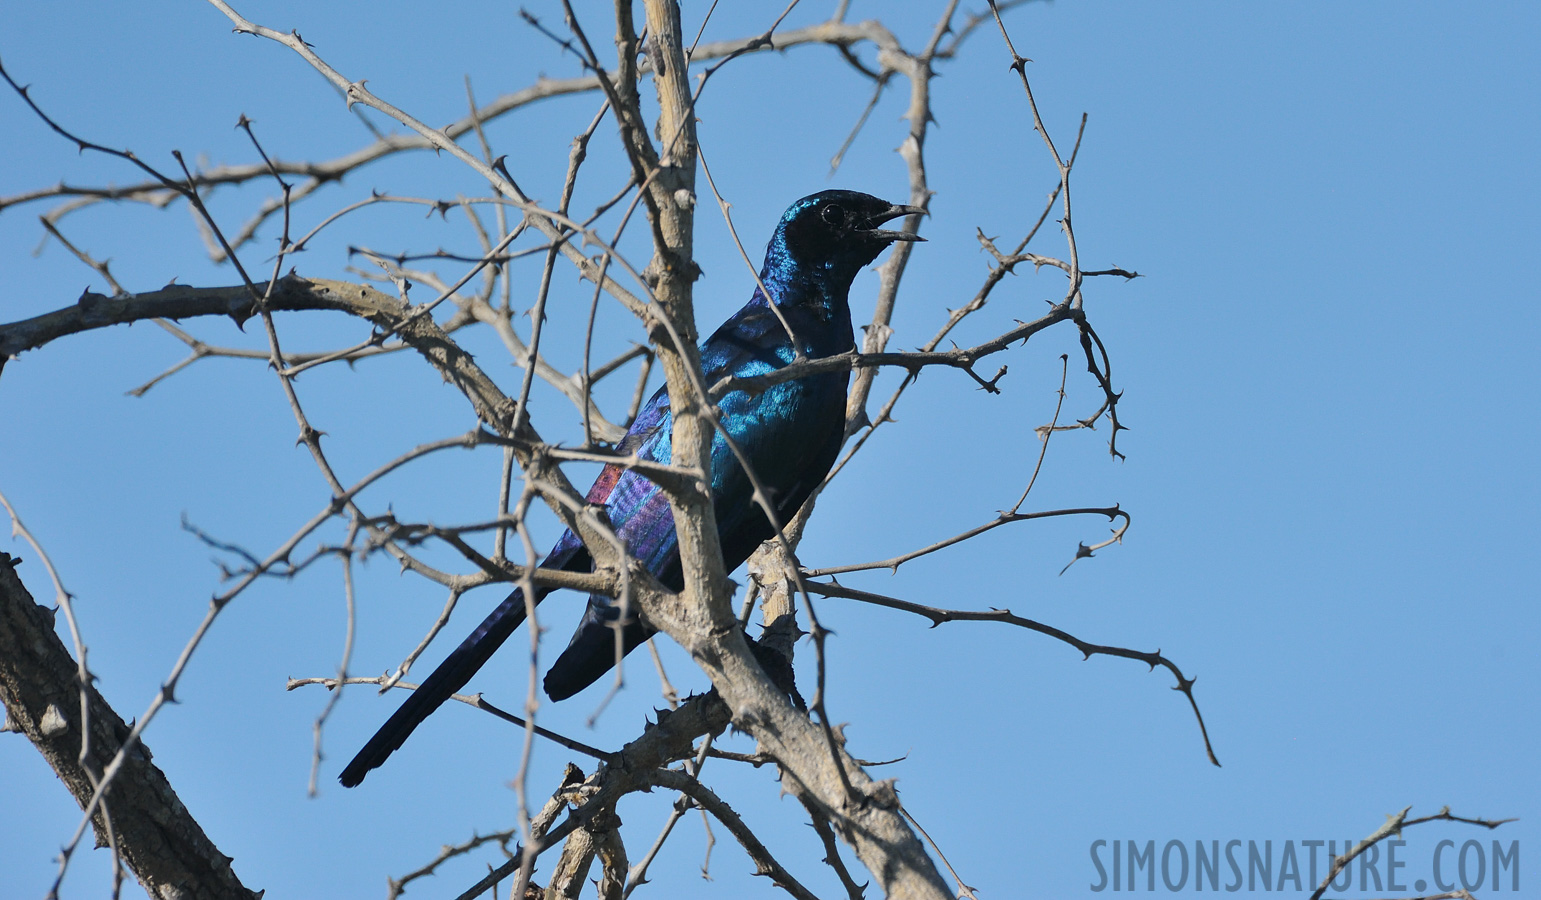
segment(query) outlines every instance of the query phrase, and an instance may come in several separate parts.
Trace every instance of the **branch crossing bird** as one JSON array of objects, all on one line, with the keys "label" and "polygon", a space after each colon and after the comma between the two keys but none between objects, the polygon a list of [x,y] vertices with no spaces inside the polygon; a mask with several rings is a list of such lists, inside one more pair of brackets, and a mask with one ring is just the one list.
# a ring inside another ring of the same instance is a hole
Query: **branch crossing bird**
[{"label": "branch crossing bird", "polygon": [[[826,190],[797,200],[782,216],[769,243],[758,286],[748,303],[719,327],[700,347],[706,385],[726,376],[752,377],[782,368],[796,360],[793,338],[805,357],[814,359],[846,353],[855,347],[847,293],[856,274],[893,242],[923,240],[911,232],[879,228],[898,217],[926,213],[921,207],[896,205],[856,191]],[[719,401],[720,420],[768,492],[778,520],[785,524],[828,473],[844,440],[848,369],[782,382],[761,393],[729,392]],[[404,702],[342,771],[339,781],[350,788],[383,763],[427,716],[461,688],[527,617],[523,591],[515,589]],[[684,584],[672,514],[665,493],[638,472],[610,463],[587,493],[587,503],[604,507],[613,530],[633,555],[665,586],[678,591]],[[653,632],[632,614],[624,623],[613,599],[593,594],[577,631],[544,678],[544,690],[554,701],[569,698],[594,682],[616,664],[615,631],[620,628],[623,652],[630,652]],[[728,572],[742,564],[759,544],[774,535],[772,525],[754,499],[752,482],[720,433],[711,446],[711,489],[722,555]],[[642,408],[616,452],[665,463],[672,459],[672,419],[667,388],[660,388]],[[566,530],[541,565],[552,570],[591,571],[594,563],[579,537]],[[538,587],[536,604],[554,589]]]}]

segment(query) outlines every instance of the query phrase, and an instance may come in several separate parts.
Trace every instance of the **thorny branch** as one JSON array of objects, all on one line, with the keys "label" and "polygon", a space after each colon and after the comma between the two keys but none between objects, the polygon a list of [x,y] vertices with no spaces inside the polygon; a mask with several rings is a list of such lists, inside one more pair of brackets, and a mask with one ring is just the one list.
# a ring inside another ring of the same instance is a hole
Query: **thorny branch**
[{"label": "thorny branch", "polygon": [[[1109,508],[1077,508],[1026,513],[1002,512],[992,521],[914,551],[886,559],[872,562],[834,566],[811,570],[803,573],[810,578],[850,572],[885,568],[895,572],[904,563],[965,541],[1006,524],[1049,518],[1077,515],[1105,515],[1111,520],[1122,517],[1123,523],[1115,530],[1111,542],[1118,542],[1129,527],[1130,519],[1126,512],[1116,506]],[[1091,555],[1089,547],[1076,558]]]},{"label": "thorny branch", "polygon": [[[1335,878],[1358,857],[1383,840],[1389,837],[1400,837],[1403,829],[1435,821],[1446,821],[1474,825],[1493,830],[1516,819],[1493,820],[1478,818],[1468,818],[1452,815],[1448,806],[1443,807],[1435,814],[1409,819],[1408,815],[1412,807],[1408,806],[1396,814],[1386,816],[1386,822],[1344,854],[1334,858],[1327,875],[1307,900],[1320,900]],[[1447,898],[1461,897],[1471,900],[1471,895],[1463,890],[1439,896]],[[1423,900],[1435,900],[1431,897]]]},{"label": "thorny branch", "polygon": [[1172,688],[1182,693],[1187,699],[1199,725],[1207,756],[1213,765],[1220,765],[1211,745],[1202,716],[1191,690],[1197,679],[1185,677],[1180,669],[1158,651],[1147,652],[1086,642],[1060,629],[1016,615],[1008,609],[992,609],[983,611],[944,609],[847,587],[834,582],[807,581],[808,589],[827,596],[849,599],[919,615],[931,620],[933,627],[955,621],[999,622],[1020,627],[1046,635],[1074,647],[1087,659],[1096,654],[1131,659],[1145,663],[1153,670],[1159,665],[1169,670],[1178,683]]}]

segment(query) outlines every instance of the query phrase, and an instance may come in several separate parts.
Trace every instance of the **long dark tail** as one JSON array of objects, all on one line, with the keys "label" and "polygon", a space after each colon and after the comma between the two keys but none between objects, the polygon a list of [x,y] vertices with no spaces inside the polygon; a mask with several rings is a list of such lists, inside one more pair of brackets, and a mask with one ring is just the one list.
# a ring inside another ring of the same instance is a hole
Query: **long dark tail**
[{"label": "long dark tail", "polygon": [[[521,590],[517,589],[489,614],[477,629],[464,640],[401,705],[341,772],[338,780],[346,787],[353,787],[361,783],[368,772],[380,766],[410,735],[418,725],[470,679],[526,619],[525,601]],[[543,599],[545,592],[537,594],[536,603]]]},{"label": "long dark tail", "polygon": [[[616,660],[615,633],[619,610],[607,598],[591,597],[589,605],[567,648],[563,651],[547,673],[543,682],[544,690],[553,701],[561,701],[582,691],[614,667]],[[634,620],[622,627],[622,655],[628,654],[655,632]]]}]

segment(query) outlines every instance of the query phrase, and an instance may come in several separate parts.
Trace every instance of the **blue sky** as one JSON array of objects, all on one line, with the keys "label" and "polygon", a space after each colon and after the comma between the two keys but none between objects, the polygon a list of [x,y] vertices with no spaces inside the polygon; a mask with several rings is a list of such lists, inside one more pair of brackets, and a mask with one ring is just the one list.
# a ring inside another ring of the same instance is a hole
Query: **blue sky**
[{"label": "blue sky", "polygon": [[[1536,852],[1541,617],[1532,572],[1537,314],[1534,267],[1539,14],[1526,4],[1065,3],[1030,5],[1007,18],[1052,135],[1067,148],[1081,112],[1091,115],[1074,179],[1075,220],[1083,264],[1138,269],[1139,281],[1090,283],[1086,306],[1113,358],[1127,461],[1108,459],[1105,430],[1057,435],[1027,508],[1121,504],[1134,518],[1125,542],[1057,574],[1077,546],[1107,535],[1096,519],[1016,525],[889,573],[842,576],[843,583],[944,607],[1005,607],[1100,643],[1161,650],[1192,677],[1223,769],[1207,764],[1193,719],[1167,676],[994,624],[945,625],[828,598],[830,708],[861,758],[891,759],[903,800],[982,897],[1092,895],[1094,841],[1289,842],[1359,839],[1400,808],[1522,819],[1493,834],[1442,824],[1408,832],[1401,880],[1429,879],[1438,840],[1519,841],[1522,861]],[[166,333],[147,324],[69,338],[8,363],[0,380],[0,485],[63,571],[104,692],[126,718],[144,710],[220,584],[210,551],[180,529],[180,518],[264,554],[327,502],[275,380],[258,362],[207,360],[138,398],[123,395],[185,355]],[[321,564],[294,581],[260,584],[226,611],[146,739],[173,784],[248,885],[282,896],[372,896],[452,842],[512,825],[519,734],[469,709],[444,709],[359,790],[343,791],[331,778],[396,703],[351,689],[328,727],[322,796],[304,795],[319,690],[283,692],[284,677],[333,673],[345,624],[337,565]],[[330,87],[283,47],[234,34],[212,6],[11,4],[0,11],[0,58],[46,109],[80,133],[169,167],[172,148],[216,164],[253,158],[234,121],[244,112],[278,158],[332,158],[370,140]],[[1016,501],[1037,456],[1033,429],[1052,415],[1062,352],[1073,354],[1065,414],[1084,417],[1098,401],[1065,330],[1011,351],[1001,396],[983,395],[960,373],[930,370],[822,500],[800,555],[812,567],[890,557],[980,524]],[[833,181],[827,163],[866,102],[869,88],[825,48],[739,59],[715,76],[702,101],[700,139],[751,255],[790,200],[832,185],[903,199],[902,84],[892,86]],[[894,346],[915,347],[976,290],[987,270],[974,230],[1014,240],[1035,219],[1054,178],[998,34],[982,29],[936,82],[928,165],[935,197],[899,301]],[[302,33],[332,65],[431,124],[461,116],[467,74],[481,100],[579,68],[504,6],[267,3],[236,5],[249,19]],[[404,355],[307,373],[298,390],[346,481],[419,443],[469,429],[469,407],[419,362]],[[66,232],[134,290],[236,280],[207,261],[186,210],[99,206],[66,219]],[[0,751],[0,866],[13,896],[42,896],[78,813],[26,741],[6,735]],[[35,205],[0,212],[4,321],[60,308],[102,279],[42,236]],[[496,503],[496,452],[434,456],[366,494],[373,508],[447,524],[485,518]],[[443,604],[440,591],[378,559],[361,568],[357,673],[376,674],[399,662]],[[77,154],[8,95],[0,98],[0,195],[53,184],[133,181],[123,163]],[[795,802],[779,797],[771,774],[712,762],[704,776],[820,896],[839,893]],[[557,197],[568,145],[597,105],[587,97],[539,103],[493,124],[488,136],[536,198]],[[349,243],[392,252],[474,248],[463,219],[425,220],[419,208],[375,207],[294,261],[304,275],[341,277]],[[700,818],[688,818],[663,851],[648,890],[670,897],[775,895],[720,827],[705,882]],[[296,210],[302,228],[372,189],[437,198],[485,191],[457,162],[420,153],[367,167]],[[541,723],[603,747],[619,746],[661,702],[646,657],[592,731],[597,692],[541,710]],[[697,230],[699,325],[708,329],[747,299],[752,284],[715,209],[703,204]],[[1000,333],[1064,292],[1059,275],[1021,269],[956,336],[961,345]],[[556,281],[550,355],[575,365],[589,293],[564,273]],[[358,322],[286,316],[279,326],[292,349],[337,347],[367,334]],[[941,4],[856,4],[851,18],[882,15],[908,47],[922,43]],[[608,120],[574,208],[593,208],[622,178]],[[512,707],[524,696],[524,664],[507,650],[472,685]],[[488,852],[413,886],[413,896],[453,896],[497,860]],[[640,857],[670,799],[638,795],[619,809]],[[708,40],[758,33],[780,7],[717,11]],[[75,860],[65,894],[100,896],[108,864],[100,851]],[[578,439],[571,406],[545,390],[534,413],[548,436]],[[239,224],[270,192],[256,184],[214,195],[220,220]],[[471,594],[418,675],[498,597]],[[538,743],[531,791],[555,785],[568,751]],[[480,334],[468,343],[505,386],[518,381],[496,341]],[[183,323],[212,344],[262,346],[224,321]],[[617,353],[639,332],[612,304],[598,342]],[[541,612],[559,646],[579,605],[555,598]],[[704,687],[676,648],[663,648],[676,684]],[[877,278],[864,273],[852,293],[858,319],[868,315]],[[47,593],[41,565],[15,544],[33,593]],[[1048,226],[1032,248],[1059,256],[1064,242]],[[787,27],[819,21],[827,7],[804,3]],[[598,7],[584,12],[595,45],[608,48]],[[247,252],[261,270],[277,232]],[[557,27],[559,5],[530,6]],[[519,270],[527,297],[539,267]],[[707,5],[688,2],[687,31]]]}]

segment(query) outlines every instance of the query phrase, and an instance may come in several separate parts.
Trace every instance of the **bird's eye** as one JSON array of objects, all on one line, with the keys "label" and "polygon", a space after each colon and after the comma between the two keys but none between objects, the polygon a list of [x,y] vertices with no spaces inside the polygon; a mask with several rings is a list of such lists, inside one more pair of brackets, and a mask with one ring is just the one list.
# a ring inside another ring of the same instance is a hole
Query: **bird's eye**
[{"label": "bird's eye", "polygon": [[823,208],[821,215],[824,221],[828,224],[834,226],[840,226],[844,224],[845,220],[845,212],[841,206],[831,204]]}]

